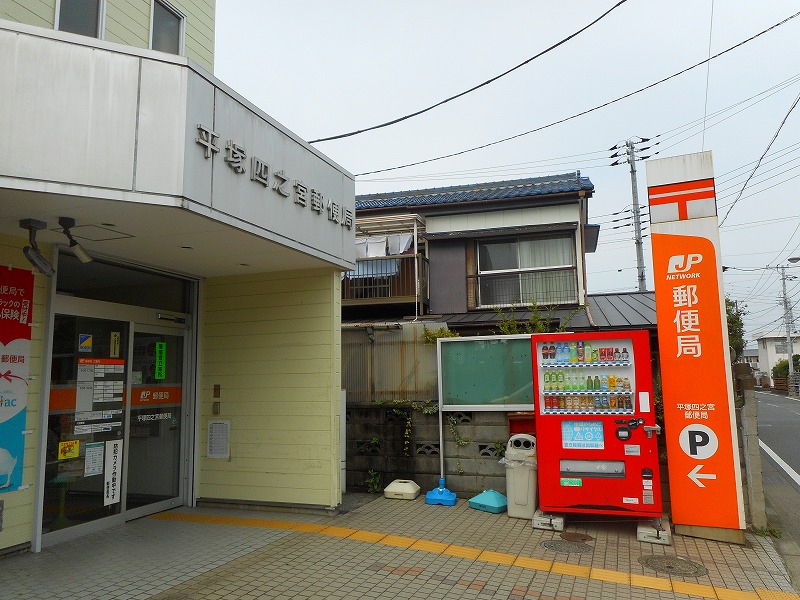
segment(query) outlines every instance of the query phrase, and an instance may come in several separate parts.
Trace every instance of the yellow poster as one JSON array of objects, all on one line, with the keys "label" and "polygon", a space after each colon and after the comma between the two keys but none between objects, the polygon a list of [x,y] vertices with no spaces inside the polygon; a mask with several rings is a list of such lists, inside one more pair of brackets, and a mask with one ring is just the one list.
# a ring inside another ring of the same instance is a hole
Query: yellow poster
[{"label": "yellow poster", "polygon": [[79,440],[70,440],[59,442],[58,456],[58,460],[62,460],[76,458],[79,456]]}]

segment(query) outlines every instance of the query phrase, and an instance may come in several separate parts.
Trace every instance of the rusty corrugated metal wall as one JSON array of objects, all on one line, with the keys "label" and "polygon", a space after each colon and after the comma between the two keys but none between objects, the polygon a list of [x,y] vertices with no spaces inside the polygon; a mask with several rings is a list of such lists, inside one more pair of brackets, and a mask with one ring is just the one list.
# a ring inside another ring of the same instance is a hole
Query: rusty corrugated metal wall
[{"label": "rusty corrugated metal wall", "polygon": [[[347,400],[349,405],[412,401],[437,400],[436,344],[426,344],[422,341],[423,323],[405,323],[398,327],[377,325],[370,329],[365,326],[357,328],[345,328],[342,333],[342,388],[347,391]],[[426,323],[429,329],[443,328],[444,323]]]}]

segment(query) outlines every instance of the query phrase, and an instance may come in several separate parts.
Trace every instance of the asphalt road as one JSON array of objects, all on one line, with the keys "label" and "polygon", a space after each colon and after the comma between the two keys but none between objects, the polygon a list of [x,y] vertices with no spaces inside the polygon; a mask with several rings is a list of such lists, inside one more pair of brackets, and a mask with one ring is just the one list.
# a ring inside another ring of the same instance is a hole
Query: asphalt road
[{"label": "asphalt road", "polygon": [[776,540],[776,544],[787,565],[794,587],[800,591],[800,399],[757,391],[756,396],[759,402],[758,409],[759,437],[761,447],[762,471],[768,524],[781,532],[781,538]]}]

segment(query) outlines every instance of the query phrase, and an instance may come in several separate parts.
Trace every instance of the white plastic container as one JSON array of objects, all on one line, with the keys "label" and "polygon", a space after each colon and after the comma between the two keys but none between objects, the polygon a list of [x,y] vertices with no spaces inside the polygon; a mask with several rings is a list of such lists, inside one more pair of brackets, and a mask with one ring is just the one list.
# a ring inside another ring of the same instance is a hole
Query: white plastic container
[{"label": "white plastic container", "polygon": [[420,486],[413,481],[397,479],[391,482],[384,490],[384,498],[412,500],[418,496],[420,492]]}]

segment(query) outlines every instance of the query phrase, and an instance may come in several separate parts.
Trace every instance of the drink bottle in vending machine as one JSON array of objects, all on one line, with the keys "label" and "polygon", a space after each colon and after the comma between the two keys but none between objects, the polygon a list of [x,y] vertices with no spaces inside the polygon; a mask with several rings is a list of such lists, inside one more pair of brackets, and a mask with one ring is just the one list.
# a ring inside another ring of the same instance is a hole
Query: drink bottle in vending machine
[{"label": "drink bottle in vending machine", "polygon": [[629,331],[532,334],[532,370],[536,419],[539,504],[541,511],[625,515],[634,517],[661,518],[663,509],[661,493],[658,442],[660,428],[655,422],[649,331]]}]

